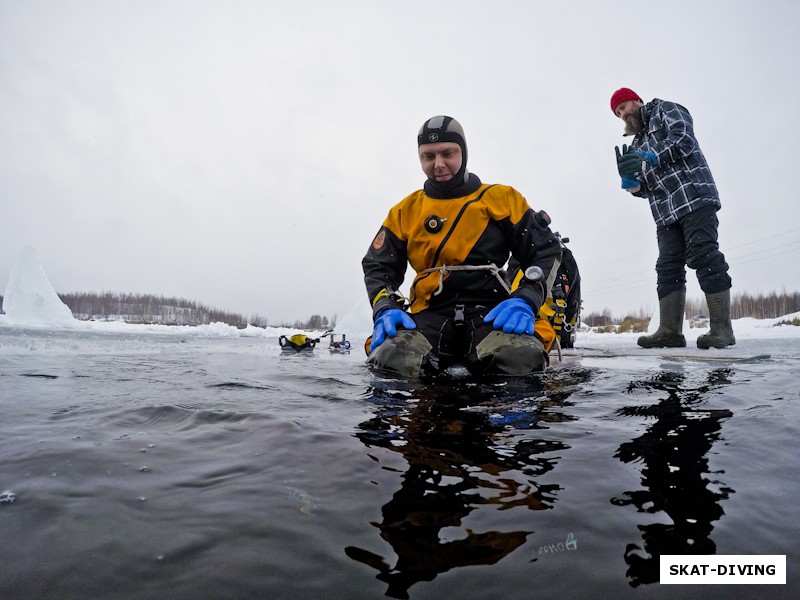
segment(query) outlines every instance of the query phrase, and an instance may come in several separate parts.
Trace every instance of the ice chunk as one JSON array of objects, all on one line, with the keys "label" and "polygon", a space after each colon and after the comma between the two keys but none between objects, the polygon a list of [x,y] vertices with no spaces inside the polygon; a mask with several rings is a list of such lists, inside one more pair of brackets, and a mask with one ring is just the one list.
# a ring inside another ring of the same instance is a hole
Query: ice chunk
[{"label": "ice chunk", "polygon": [[70,310],[57,295],[42,267],[34,248],[28,246],[23,249],[11,272],[3,300],[3,309],[6,314],[5,322],[17,324],[45,325],[50,324],[67,324],[75,321]]}]

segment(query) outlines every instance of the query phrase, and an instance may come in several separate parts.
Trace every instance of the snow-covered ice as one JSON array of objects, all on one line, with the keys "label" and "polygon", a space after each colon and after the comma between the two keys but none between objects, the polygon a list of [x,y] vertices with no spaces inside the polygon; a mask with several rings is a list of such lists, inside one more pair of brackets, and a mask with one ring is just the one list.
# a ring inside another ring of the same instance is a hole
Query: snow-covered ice
[{"label": "snow-covered ice", "polygon": [[[297,333],[298,329],[277,327],[260,328],[251,326],[241,329],[222,323],[197,326],[137,325],[120,322],[90,322],[74,319],[68,307],[62,302],[53,288],[33,248],[25,247],[12,271],[3,300],[4,315],[0,314],[0,326],[39,328],[78,329],[85,330],[174,333],[204,337],[276,337]],[[734,334],[739,342],[751,339],[779,339],[800,338],[800,327],[779,324],[800,317],[800,312],[773,319],[742,318],[733,321]],[[342,319],[335,328],[335,332],[346,334],[356,348],[372,333],[371,310],[365,294]],[[626,346],[639,350],[635,343],[640,333],[597,333],[584,326],[578,333],[575,347]],[[698,336],[707,331],[707,328],[695,328],[687,319],[683,330],[688,345],[693,347]],[[651,332],[659,326],[656,314],[647,329]],[[320,332],[304,332],[314,336]]]}]

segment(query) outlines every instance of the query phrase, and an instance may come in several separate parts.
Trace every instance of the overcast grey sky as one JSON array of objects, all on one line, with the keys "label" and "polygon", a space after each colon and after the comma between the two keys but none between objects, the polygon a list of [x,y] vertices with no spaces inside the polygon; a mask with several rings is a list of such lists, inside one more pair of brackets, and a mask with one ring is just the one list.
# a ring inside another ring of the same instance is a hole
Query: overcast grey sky
[{"label": "overcast grey sky", "polygon": [[[318,314],[343,317],[365,294],[359,262],[390,207],[424,183],[416,154],[416,132],[424,120],[439,113],[456,117],[466,129],[470,169],[485,181],[515,186],[534,208],[549,211],[555,229],[569,237],[583,276],[584,314],[609,308],[615,315],[655,306],[655,228],[647,203],[620,190],[612,147],[623,142],[621,122],[612,115],[608,98],[620,86],[632,87],[647,101],[655,97],[683,103],[694,115],[696,132],[722,194],[720,243],[730,262],[735,292],[796,291],[800,286],[800,196],[797,189],[800,88],[800,3],[794,0],[658,2],[408,1],[49,0],[0,0],[0,294],[23,247],[33,245],[56,291],[141,292],[183,297],[229,311],[265,316],[273,325]],[[700,296],[693,272],[689,295]]]}]

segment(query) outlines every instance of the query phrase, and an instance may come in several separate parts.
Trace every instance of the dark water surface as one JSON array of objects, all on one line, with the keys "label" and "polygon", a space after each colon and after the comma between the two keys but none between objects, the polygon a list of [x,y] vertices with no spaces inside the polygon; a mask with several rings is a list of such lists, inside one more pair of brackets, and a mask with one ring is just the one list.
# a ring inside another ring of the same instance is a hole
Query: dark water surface
[{"label": "dark water surface", "polygon": [[[49,332],[0,327],[0,599],[370,599],[387,597],[420,599],[645,598],[795,598],[800,587],[800,482],[800,351],[796,340],[739,342],[735,355],[770,353],[772,358],[741,362],[722,360],[669,360],[656,356],[607,356],[587,351],[569,358],[539,378],[480,382],[461,377],[431,384],[378,379],[366,370],[360,350],[346,357],[318,349],[310,356],[281,357],[276,339],[84,332]],[[787,586],[669,586],[658,583],[660,554],[787,554]]]}]

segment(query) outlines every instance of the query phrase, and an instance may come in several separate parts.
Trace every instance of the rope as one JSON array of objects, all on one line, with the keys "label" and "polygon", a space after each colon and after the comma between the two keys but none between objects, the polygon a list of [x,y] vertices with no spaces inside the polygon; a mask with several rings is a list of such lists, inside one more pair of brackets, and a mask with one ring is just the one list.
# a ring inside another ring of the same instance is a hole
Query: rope
[{"label": "rope", "polygon": [[436,296],[441,293],[443,289],[444,275],[449,272],[456,271],[465,271],[488,270],[494,275],[508,294],[511,295],[511,290],[500,274],[500,269],[494,264],[486,265],[454,265],[450,266],[446,265],[431,268],[421,271],[421,274],[439,272],[439,286],[433,295]]}]

